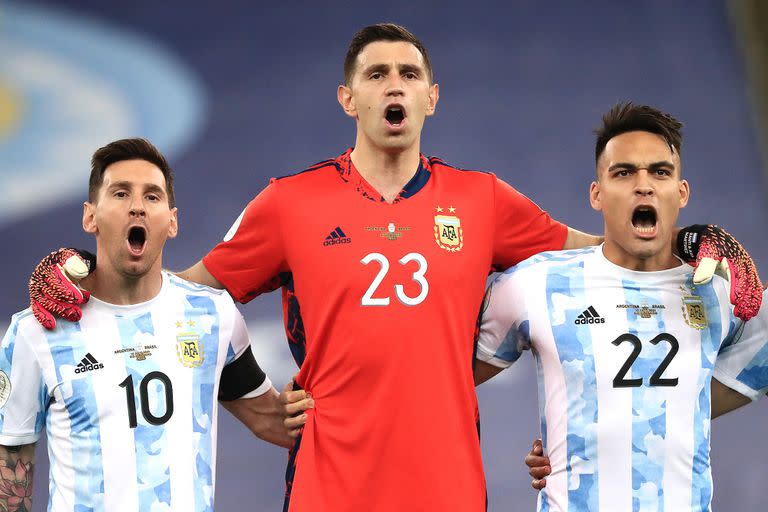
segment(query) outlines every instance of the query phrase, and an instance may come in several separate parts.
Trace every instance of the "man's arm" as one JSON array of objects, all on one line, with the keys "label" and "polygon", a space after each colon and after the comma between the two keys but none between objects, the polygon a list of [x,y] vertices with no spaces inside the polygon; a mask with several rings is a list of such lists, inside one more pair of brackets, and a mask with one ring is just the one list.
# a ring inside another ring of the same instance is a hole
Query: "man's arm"
[{"label": "man's arm", "polygon": [[314,407],[314,400],[303,390],[291,391],[291,382],[284,389],[282,394],[278,394],[274,388],[259,396],[252,398],[239,399],[230,401],[221,401],[222,406],[246,426],[259,438],[270,443],[287,448],[291,447],[307,419],[305,410]]},{"label": "man's arm", "polygon": [[217,280],[207,269],[202,261],[198,261],[195,265],[183,271],[177,273],[177,275],[183,279],[218,289],[224,289],[224,285]]},{"label": "man's arm", "polygon": [[711,417],[713,419],[750,403],[751,399],[728,387],[716,379],[712,379],[711,388]]},{"label": "man's arm", "polygon": [[0,510],[12,510],[20,512],[32,512],[33,471],[34,467],[35,443],[16,446],[0,446]]},{"label": "man's arm", "polygon": [[585,247],[598,245],[604,242],[604,237],[590,234],[568,227],[567,237],[563,249],[566,250],[577,249]]},{"label": "man's arm", "polygon": [[501,372],[505,368],[498,367],[475,358],[474,373],[474,380],[475,386],[478,386]]}]

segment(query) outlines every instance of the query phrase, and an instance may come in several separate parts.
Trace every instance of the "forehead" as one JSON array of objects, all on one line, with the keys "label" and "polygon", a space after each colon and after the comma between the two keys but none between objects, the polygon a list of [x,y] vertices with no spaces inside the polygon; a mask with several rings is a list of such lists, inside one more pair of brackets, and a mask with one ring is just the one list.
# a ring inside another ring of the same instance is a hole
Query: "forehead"
[{"label": "forehead", "polygon": [[678,152],[672,150],[662,136],[653,133],[642,131],[634,131],[621,134],[609,140],[598,162],[598,167],[608,167],[617,163],[630,163],[641,167],[653,163],[663,161],[670,161],[678,168],[680,161]]},{"label": "forehead", "polygon": [[113,163],[106,168],[103,175],[103,183],[106,187],[113,183],[120,182],[126,182],[138,185],[156,185],[162,188],[166,185],[165,178],[161,170],[155,165],[147,161],[138,159],[126,160]]},{"label": "forehead", "polygon": [[413,44],[403,41],[376,41],[365,46],[358,55],[356,61],[356,67],[358,71],[372,65],[384,64],[395,65],[408,64],[421,67],[425,67],[424,59],[421,53]]}]

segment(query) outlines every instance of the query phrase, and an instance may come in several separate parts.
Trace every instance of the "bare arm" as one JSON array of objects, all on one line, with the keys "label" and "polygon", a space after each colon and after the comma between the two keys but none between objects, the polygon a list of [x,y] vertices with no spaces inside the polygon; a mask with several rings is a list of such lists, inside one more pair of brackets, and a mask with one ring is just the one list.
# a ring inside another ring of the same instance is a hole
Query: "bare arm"
[{"label": "bare arm", "polygon": [[474,381],[476,386],[481,384],[501,372],[503,368],[498,367],[477,359],[475,359],[474,377]]},{"label": "bare arm", "polygon": [[32,512],[32,493],[35,447],[35,443],[17,446],[0,446],[0,510],[15,510],[19,512]]},{"label": "bare arm", "polygon": [[224,289],[224,287],[206,268],[202,261],[198,261],[195,265],[183,271],[176,273],[180,278],[218,289]]},{"label": "bare arm", "polygon": [[566,241],[563,249],[565,250],[576,249],[585,247],[598,245],[602,243],[605,237],[593,235],[576,230],[572,228],[568,227],[568,231]]},{"label": "bare arm", "polygon": [[711,389],[711,415],[712,419],[727,413],[750,403],[751,399],[726,386],[717,380],[712,378]]},{"label": "bare arm", "polygon": [[221,401],[222,406],[246,426],[258,437],[263,440],[279,446],[290,448],[293,444],[307,418],[303,411],[314,406],[314,401],[303,391],[289,391],[290,383],[280,395],[273,387],[266,393],[257,397],[227,401]]}]

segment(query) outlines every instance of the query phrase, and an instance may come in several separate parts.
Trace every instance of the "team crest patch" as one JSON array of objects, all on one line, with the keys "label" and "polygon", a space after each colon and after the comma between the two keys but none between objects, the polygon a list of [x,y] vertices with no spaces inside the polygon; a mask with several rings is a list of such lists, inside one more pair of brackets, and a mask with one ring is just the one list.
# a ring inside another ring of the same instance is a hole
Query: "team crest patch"
[{"label": "team crest patch", "polygon": [[[451,252],[456,252],[461,250],[463,246],[463,231],[459,217],[454,215],[435,215],[434,233],[436,242],[441,248]],[[448,209],[449,213],[455,213],[455,208],[451,206]],[[435,209],[439,213],[445,210],[439,206]]]},{"label": "team crest patch", "polygon": [[184,366],[192,368],[202,366],[204,359],[203,345],[198,334],[190,332],[177,334],[177,353],[179,360]]},{"label": "team crest patch", "polygon": [[11,382],[9,377],[4,371],[0,370],[0,408],[5,406],[10,396],[11,392]]},{"label": "team crest patch", "polygon": [[699,330],[702,330],[708,327],[708,322],[703,301],[699,296],[687,295],[689,296],[683,296],[682,301],[683,307],[682,307],[684,319],[689,326]]}]

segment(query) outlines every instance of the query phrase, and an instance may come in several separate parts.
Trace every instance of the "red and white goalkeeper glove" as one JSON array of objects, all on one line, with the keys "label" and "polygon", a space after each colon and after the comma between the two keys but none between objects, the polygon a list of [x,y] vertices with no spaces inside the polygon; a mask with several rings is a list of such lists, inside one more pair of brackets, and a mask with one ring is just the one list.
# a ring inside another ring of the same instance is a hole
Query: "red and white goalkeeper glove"
[{"label": "red and white goalkeeper glove", "polygon": [[677,238],[678,252],[681,258],[695,268],[694,284],[706,284],[716,273],[729,281],[730,287],[730,300],[734,307],[734,314],[743,320],[748,320],[757,314],[761,305],[763,288],[755,265],[748,253],[738,241],[725,230],[715,225],[694,225],[681,229]]},{"label": "red and white goalkeeper glove", "polygon": [[51,253],[40,261],[33,272],[29,281],[29,292],[31,308],[36,319],[44,327],[50,330],[55,328],[56,316],[73,322],[79,321],[83,312],[79,306],[88,302],[90,296],[89,292],[80,288],[73,280],[78,280],[85,278],[96,266],[96,256],[87,251],[69,248],[62,248]]}]

